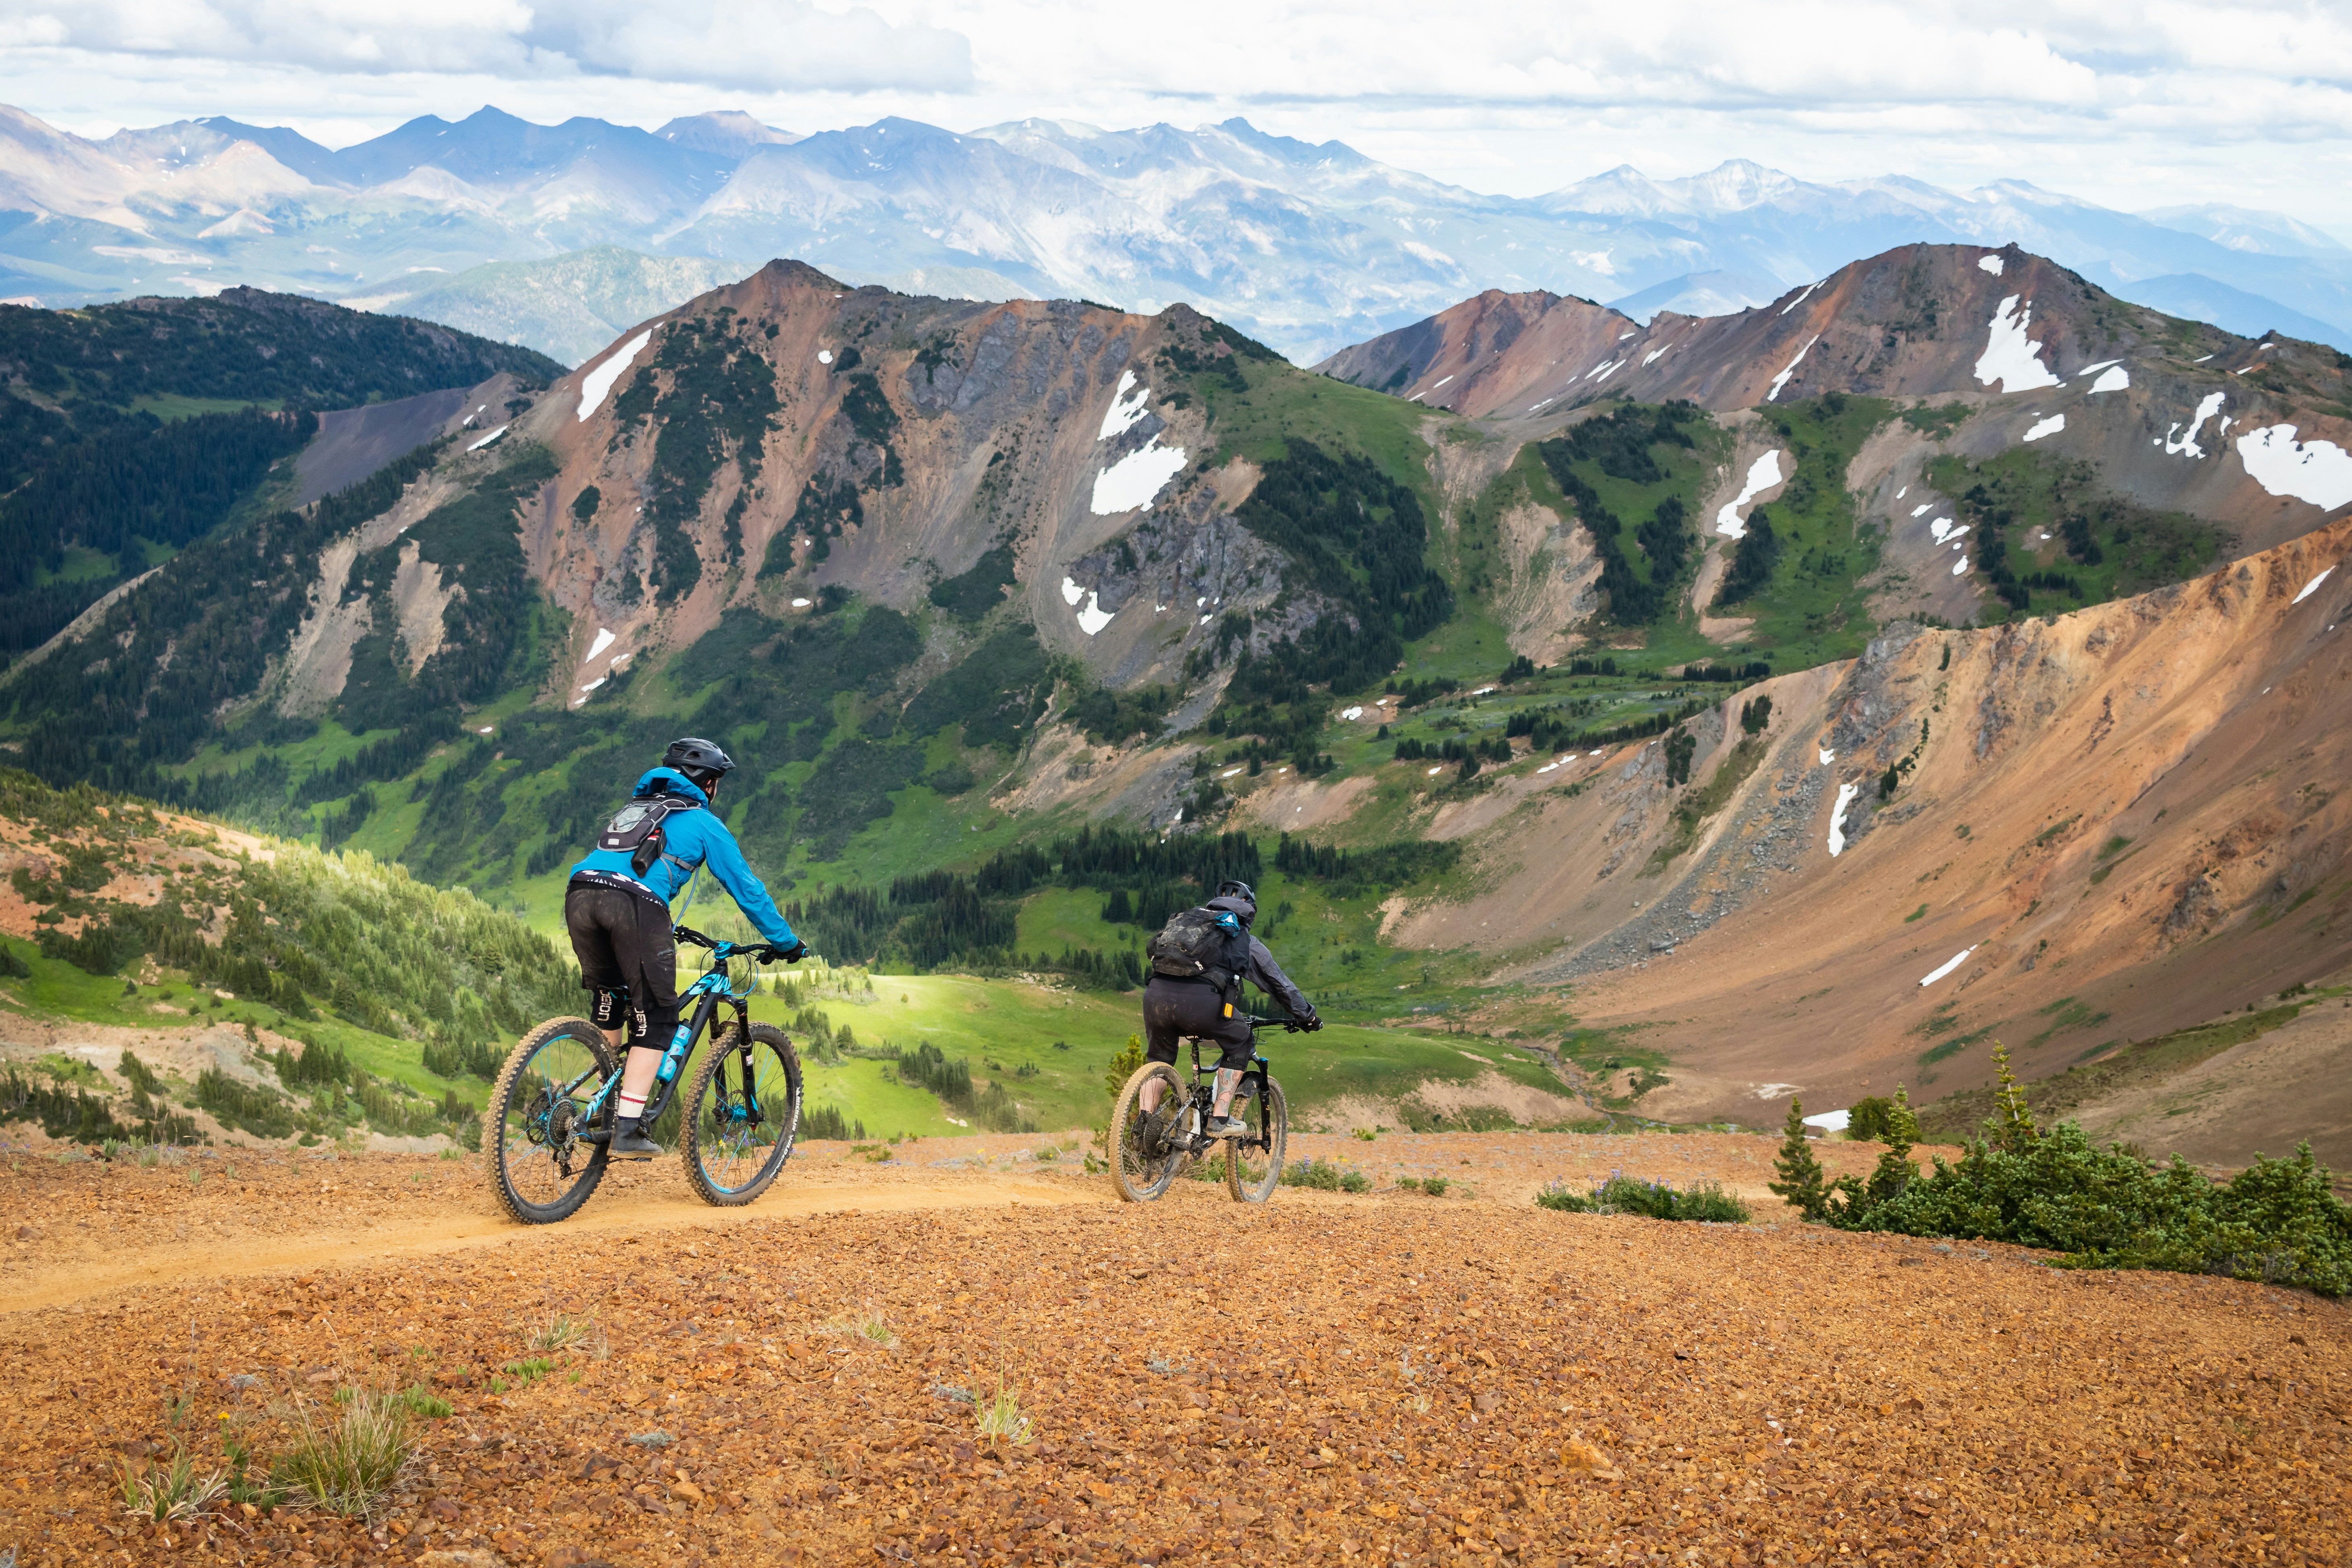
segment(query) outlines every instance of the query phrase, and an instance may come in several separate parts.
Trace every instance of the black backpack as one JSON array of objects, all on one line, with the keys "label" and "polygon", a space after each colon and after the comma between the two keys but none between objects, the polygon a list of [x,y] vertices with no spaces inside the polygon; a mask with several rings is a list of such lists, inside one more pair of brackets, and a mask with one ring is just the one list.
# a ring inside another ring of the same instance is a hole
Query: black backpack
[{"label": "black backpack", "polygon": [[599,851],[625,851],[630,854],[632,869],[642,878],[665,852],[665,823],[672,815],[699,809],[698,803],[677,795],[660,795],[631,800],[613,816],[596,839]]},{"label": "black backpack", "polygon": [[1246,929],[1233,911],[1199,907],[1178,911],[1149,942],[1146,951],[1153,973],[1171,978],[1206,981],[1223,994],[1234,986],[1247,967],[1250,937]]}]

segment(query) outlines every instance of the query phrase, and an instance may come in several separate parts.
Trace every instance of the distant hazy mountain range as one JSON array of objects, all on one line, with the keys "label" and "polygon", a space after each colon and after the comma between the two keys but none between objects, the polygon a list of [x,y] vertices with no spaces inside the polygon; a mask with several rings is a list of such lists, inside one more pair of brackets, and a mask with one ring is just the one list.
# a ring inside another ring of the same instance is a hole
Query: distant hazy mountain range
[{"label": "distant hazy mountain range", "polygon": [[2011,181],[1958,194],[1898,176],[1817,185],[1739,160],[1690,179],[1654,181],[1626,166],[1530,200],[1484,195],[1384,165],[1345,146],[1265,135],[1245,121],[1116,132],[1034,119],[959,134],[905,119],[801,137],[730,112],[681,118],[652,132],[583,117],[542,127],[488,108],[455,123],[428,116],[344,150],[215,116],[89,141],[0,107],[0,298],[57,305],[248,283],[436,319],[577,362],[626,326],[778,256],[803,258],[838,277],[962,297],[1078,296],[1146,312],[1187,300],[1307,363],[1486,289],[1550,291],[1618,303],[1633,316],[1735,310],[1904,242],[2021,243],[2127,299],[2246,332],[2275,330],[2352,348],[2352,250],[2290,216],[2208,205],[2126,215]]}]

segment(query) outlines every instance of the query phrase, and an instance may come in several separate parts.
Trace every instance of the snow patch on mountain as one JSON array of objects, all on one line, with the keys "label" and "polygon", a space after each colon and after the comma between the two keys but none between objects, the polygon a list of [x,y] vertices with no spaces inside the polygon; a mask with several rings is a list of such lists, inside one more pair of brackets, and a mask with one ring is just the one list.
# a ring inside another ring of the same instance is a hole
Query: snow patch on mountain
[{"label": "snow patch on mountain", "polygon": [[2169,455],[2202,458],[2206,454],[2197,441],[2199,431],[2207,421],[2220,411],[2227,395],[2217,391],[2208,395],[2200,401],[2185,435],[2175,436],[2181,426],[2177,423],[2168,427],[2167,437],[2157,442]]},{"label": "snow patch on mountain", "polygon": [[[1122,372],[1113,400],[1104,417],[1098,437],[1098,440],[1108,440],[1120,434],[1137,423],[1144,416],[1150,391],[1149,386],[1136,387],[1136,376],[1131,370]],[[1130,388],[1135,388],[1132,399],[1127,395]]]},{"label": "snow patch on mountain", "polygon": [[1976,378],[1987,386],[2000,382],[2005,394],[2060,385],[2060,381],[2040,359],[2042,345],[2027,336],[2032,307],[2017,295],[2005,296],[1990,321],[1988,346],[1973,368]]},{"label": "snow patch on mountain", "polygon": [[2031,443],[2064,430],[2066,424],[2064,413],[2060,413],[2039,420],[2026,431],[2022,438],[2024,442]]},{"label": "snow patch on mountain", "polygon": [[1090,506],[1096,515],[1113,515],[1140,508],[1144,510],[1184,466],[1187,455],[1183,447],[1163,447],[1155,435],[1144,447],[1101,471],[1094,482]]},{"label": "snow patch on mountain", "polygon": [[1833,858],[1842,854],[1847,843],[1843,827],[1846,812],[1860,791],[1860,786],[1853,782],[1841,784],[1831,818],[1827,838],[1828,852]]},{"label": "snow patch on mountain", "polygon": [[1767,401],[1776,401],[1778,396],[1815,342],[1820,340],[1817,333],[1773,380],[1768,393]]},{"label": "snow patch on mountain", "polygon": [[1979,268],[1996,277],[2002,275],[2004,268],[2003,258],[1997,254],[1989,254],[1979,258],[1978,263]]},{"label": "snow patch on mountain", "polygon": [[1948,976],[1960,966],[1974,952],[1974,945],[1962,951],[1922,978],[1918,984],[1924,988]]},{"label": "snow patch on mountain", "polygon": [[622,374],[649,342],[653,332],[650,327],[632,339],[586,374],[582,380],[578,420],[583,422],[590,418],[609,395]]},{"label": "snow patch on mountain", "polygon": [[2295,441],[2297,426],[2279,424],[2246,432],[2238,438],[2237,449],[2246,471],[2269,494],[2294,498],[2329,510],[2352,502],[2352,454],[2333,443],[2320,440],[2303,443]]},{"label": "snow patch on mountain", "polygon": [[2128,371],[2117,364],[2102,372],[2089,389],[2091,395],[2095,395],[2126,389],[2131,384]]},{"label": "snow patch on mountain", "polygon": [[1780,468],[1780,460],[1783,454],[1777,449],[1766,453],[1754,461],[1738,495],[1717,511],[1717,531],[1722,536],[1736,539],[1743,537],[1747,530],[1740,510],[1761,492],[1783,482],[1784,477]]}]

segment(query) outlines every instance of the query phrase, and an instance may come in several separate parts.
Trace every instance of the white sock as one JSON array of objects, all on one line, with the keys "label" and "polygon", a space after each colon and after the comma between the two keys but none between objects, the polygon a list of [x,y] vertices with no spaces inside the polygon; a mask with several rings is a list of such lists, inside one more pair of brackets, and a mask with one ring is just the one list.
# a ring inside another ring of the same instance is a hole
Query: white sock
[{"label": "white sock", "polygon": [[635,1121],[640,1120],[646,1101],[643,1096],[632,1096],[623,1091],[617,1098],[618,1116],[622,1121]]}]

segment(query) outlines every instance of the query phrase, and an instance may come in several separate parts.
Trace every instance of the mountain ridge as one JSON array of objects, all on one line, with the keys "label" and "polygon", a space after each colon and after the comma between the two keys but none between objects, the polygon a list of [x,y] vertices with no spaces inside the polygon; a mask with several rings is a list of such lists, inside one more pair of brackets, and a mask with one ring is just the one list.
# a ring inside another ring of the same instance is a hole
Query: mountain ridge
[{"label": "mountain ridge", "polygon": [[[1774,920],[1826,920],[1845,883],[1966,859],[1970,898],[1819,941],[1892,987],[1914,942],[1987,916],[1987,861],[2042,832],[2036,788],[2066,794],[2067,833],[2042,844],[2086,929],[2184,892],[2200,843],[2252,841],[2256,817],[2316,825],[2284,897],[2322,925],[2276,951],[2293,975],[2203,965],[2186,939],[2111,973],[2050,931],[2051,960],[1975,982],[1948,1030],[1885,1005],[1827,1014],[1845,1045],[1785,1039],[1781,1068],[1761,1077],[1690,1033],[1608,1099],[1727,1115],[1767,1082],[1838,1095],[1906,1060],[1969,1089],[1981,1058],[1923,1054],[1990,1027],[2061,1038],[2039,1009],[2123,1012],[2097,988],[2134,984],[2149,1022],[2204,1023],[2242,980],[2302,984],[2342,965],[2331,894],[2341,837],[2292,738],[2341,709],[2337,678],[2252,626],[2345,538],[2347,373],[2335,352],[2165,320],[2020,250],[1899,247],[1738,318],[1628,317],[1564,295],[1483,296],[1455,309],[1407,371],[1460,411],[1317,375],[1190,306],[1141,316],[1077,300],[991,302],[905,296],[784,259],[639,322],[547,386],[466,400],[475,428],[443,441],[456,413],[381,405],[317,437],[305,460],[427,441],[306,509],[268,510],[194,543],[53,654],[0,683],[0,739],[37,767],[365,850],[546,921],[605,795],[677,732],[720,734],[739,759],[729,821],[821,952],[1128,984],[1145,928],[1223,874],[1256,882],[1296,973],[1340,1017],[1510,1006],[1511,983],[1589,1021],[1594,1067],[1651,1034],[1637,967]],[[2158,827],[2085,805],[2109,743],[2153,767],[2171,737],[2227,764]],[[2244,847],[2208,882],[2215,954],[2274,918]],[[2298,706],[2285,727],[2231,728],[2281,679]],[[1948,833],[1933,802],[1961,798],[1985,842]],[[1544,375],[1593,391],[1530,410]],[[2319,573],[2294,615],[2338,605]],[[1707,1004],[1727,1034],[1738,987]]]},{"label": "mountain ridge", "polygon": [[[1181,300],[1306,360],[1412,320],[1485,286],[1621,298],[1691,273],[1725,271],[1795,284],[1904,241],[2019,243],[2130,293],[2134,279],[2204,279],[2322,323],[2332,341],[2352,347],[2352,258],[2283,217],[2192,212],[2164,224],[2004,181],[1959,194],[1896,176],[1821,185],[1737,161],[1682,180],[1654,181],[1622,169],[1530,199],[1483,195],[1384,164],[1343,145],[1267,135],[1241,119],[1187,130],[1163,124],[1121,132],[1032,120],[957,133],[904,120],[799,137],[751,121],[686,116],[654,132],[583,118],[541,127],[488,107],[455,122],[426,116],[340,152],[284,131],[214,116],[84,142],[14,110],[0,115],[0,208],[50,219],[16,227],[16,260],[0,267],[0,293],[69,304],[166,287],[201,292],[225,280],[380,300],[400,279],[610,246],[675,257],[799,256],[866,277],[943,269],[997,274],[1025,293],[1108,299],[1146,313]],[[878,149],[893,137],[915,151],[872,172],[843,149]],[[2168,300],[2195,303],[2194,287],[2172,282]]]}]

